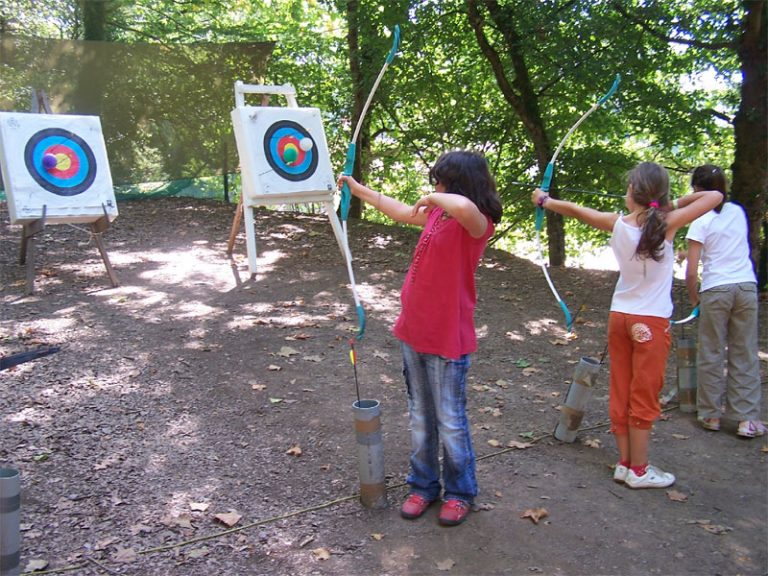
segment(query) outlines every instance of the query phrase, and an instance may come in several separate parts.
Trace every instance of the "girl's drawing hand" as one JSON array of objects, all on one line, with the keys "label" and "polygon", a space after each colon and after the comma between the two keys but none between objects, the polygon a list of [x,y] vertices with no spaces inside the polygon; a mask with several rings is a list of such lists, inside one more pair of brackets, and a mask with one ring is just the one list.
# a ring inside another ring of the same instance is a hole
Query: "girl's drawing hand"
[{"label": "girl's drawing hand", "polygon": [[424,214],[429,214],[433,210],[436,205],[433,198],[432,199],[432,194],[425,196],[421,197],[414,205],[411,212],[411,216],[416,216],[422,209]]},{"label": "girl's drawing hand", "polygon": [[548,197],[548,194],[539,188],[536,188],[533,192],[531,197],[532,203],[536,206],[541,206],[541,202],[543,197]]}]

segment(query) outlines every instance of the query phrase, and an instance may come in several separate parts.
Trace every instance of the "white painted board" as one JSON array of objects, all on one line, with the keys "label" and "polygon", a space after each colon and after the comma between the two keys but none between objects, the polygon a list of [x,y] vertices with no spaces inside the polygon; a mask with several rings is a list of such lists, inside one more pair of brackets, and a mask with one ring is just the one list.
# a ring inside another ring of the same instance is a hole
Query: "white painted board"
[{"label": "white painted board", "polygon": [[100,120],[95,116],[18,113],[0,112],[0,165],[12,223],[26,223],[41,218],[45,206],[47,223],[82,223],[93,222],[106,214],[113,221],[118,212]]}]

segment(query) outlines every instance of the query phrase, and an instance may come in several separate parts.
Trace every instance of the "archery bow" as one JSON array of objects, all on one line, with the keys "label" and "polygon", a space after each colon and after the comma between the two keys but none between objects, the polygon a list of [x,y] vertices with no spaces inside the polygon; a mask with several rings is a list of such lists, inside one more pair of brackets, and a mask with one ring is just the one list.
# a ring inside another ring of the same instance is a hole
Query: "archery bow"
[{"label": "archery bow", "polygon": [[678,320],[671,320],[669,324],[676,325],[680,325],[685,324],[693,320],[699,316],[700,310],[698,304],[691,312],[688,316],[682,319]]},{"label": "archery bow", "polygon": [[[611,87],[569,130],[559,144],[547,166],[539,188],[545,192],[549,191],[554,171],[555,161],[566,141],[585,119],[596,110],[616,92],[620,81],[620,75],[617,74]],[[571,314],[566,304],[560,296],[551,279],[544,259],[540,235],[543,226],[544,214],[544,207],[536,206],[535,236],[540,265],[551,290],[562,310],[565,317],[568,332],[571,332],[573,321]]]},{"label": "archery bow", "polygon": [[[358,331],[355,338],[361,339],[365,331],[366,318],[365,313],[360,301],[354,276],[351,253],[349,249],[347,233],[347,223],[351,201],[351,193],[346,182],[342,185],[340,209],[344,240],[344,248],[349,278],[358,316]],[[349,176],[353,173],[356,154],[356,142],[362,126],[364,118],[371,103],[374,95],[387,68],[394,59],[399,46],[400,36],[399,26],[395,25],[393,33],[393,45],[374,83],[362,110],[352,137],[348,147],[343,174]]]}]

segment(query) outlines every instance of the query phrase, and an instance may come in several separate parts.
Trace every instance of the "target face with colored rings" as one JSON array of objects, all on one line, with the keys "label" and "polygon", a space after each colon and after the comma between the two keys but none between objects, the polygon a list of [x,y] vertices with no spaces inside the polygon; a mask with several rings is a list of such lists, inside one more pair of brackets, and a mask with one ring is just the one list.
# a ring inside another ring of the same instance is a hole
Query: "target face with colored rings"
[{"label": "target face with colored rings", "polygon": [[24,156],[27,169],[36,182],[46,190],[60,196],[74,196],[88,189],[92,184],[96,175],[96,162],[91,148],[82,138],[67,130],[59,128],[47,128],[37,132],[27,141]]},{"label": "target face with colored rings", "polygon": [[264,147],[266,158],[270,166],[282,177],[291,181],[300,181],[311,177],[317,169],[318,161],[317,148],[314,141],[308,131],[298,123],[288,120],[281,120],[271,125],[264,134]]}]

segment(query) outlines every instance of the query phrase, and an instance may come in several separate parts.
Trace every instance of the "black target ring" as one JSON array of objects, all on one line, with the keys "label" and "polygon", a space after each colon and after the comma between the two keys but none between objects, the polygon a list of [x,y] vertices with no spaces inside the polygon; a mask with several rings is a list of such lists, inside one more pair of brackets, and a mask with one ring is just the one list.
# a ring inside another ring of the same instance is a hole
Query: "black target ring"
[{"label": "black target ring", "polygon": [[95,157],[91,148],[82,138],[70,131],[59,128],[48,128],[36,132],[28,141],[25,147],[24,156],[26,168],[35,181],[47,191],[60,196],[74,196],[85,191],[93,184],[97,172]]},{"label": "black target ring", "polygon": [[271,168],[284,179],[295,182],[305,180],[311,177],[316,171],[318,164],[317,146],[314,140],[306,129],[298,123],[288,120],[281,120],[271,125],[265,132],[263,145],[266,158]]}]

